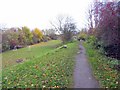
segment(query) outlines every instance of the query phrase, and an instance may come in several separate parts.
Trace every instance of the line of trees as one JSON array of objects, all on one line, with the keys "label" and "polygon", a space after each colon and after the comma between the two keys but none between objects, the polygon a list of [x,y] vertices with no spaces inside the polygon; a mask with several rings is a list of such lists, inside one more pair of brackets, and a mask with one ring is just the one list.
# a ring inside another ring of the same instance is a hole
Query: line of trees
[{"label": "line of trees", "polygon": [[6,30],[2,29],[2,51],[1,49],[2,52],[5,51],[17,48],[21,48],[27,46],[27,45],[31,45],[37,43],[38,43],[45,40],[44,37],[45,39],[45,37],[40,29],[36,28],[35,29],[31,31],[28,27],[25,26],[21,28],[11,28]]},{"label": "line of trees", "polygon": [[89,10],[89,25],[88,23],[89,27],[88,34],[93,36],[97,39],[96,40],[94,43],[96,46],[97,47],[103,48],[107,56],[110,56],[115,58],[120,59],[120,52],[119,54],[120,46],[120,2],[109,2],[105,1],[107,2],[94,2],[94,3],[90,9]]},{"label": "line of trees", "polygon": [[37,28],[33,29],[35,30],[30,30],[29,28],[25,26],[20,28],[10,28],[6,30],[2,29],[1,28],[2,32],[2,48],[1,52],[17,48],[17,49],[20,48],[30,45],[42,42],[45,42],[52,39],[52,40],[61,39],[63,42],[64,43],[68,42],[73,40],[73,35],[74,37],[77,33],[76,29],[76,25],[72,18],[67,16],[61,16],[61,15],[56,19],[56,23],[52,23],[51,21],[51,26],[52,24],[53,28],[44,30],[41,30]]}]

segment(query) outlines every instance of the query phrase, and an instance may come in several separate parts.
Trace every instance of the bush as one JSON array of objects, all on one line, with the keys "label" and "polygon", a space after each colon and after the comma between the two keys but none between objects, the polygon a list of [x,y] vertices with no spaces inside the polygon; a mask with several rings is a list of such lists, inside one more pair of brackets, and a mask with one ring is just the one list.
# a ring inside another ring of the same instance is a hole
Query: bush
[{"label": "bush", "polygon": [[88,36],[84,33],[80,33],[78,36],[78,40],[81,41],[79,40],[84,40],[85,41],[87,37]]},{"label": "bush", "polygon": [[120,58],[119,48],[120,50],[120,44],[116,44],[106,45],[101,41],[100,41],[94,36],[89,36],[87,39],[87,43],[88,43],[93,47],[91,48],[98,49],[99,53],[100,53],[107,56],[108,57],[110,57],[115,58],[119,60]]},{"label": "bush", "polygon": [[87,39],[87,43],[90,43],[92,45],[96,45],[97,40],[95,36],[89,36]]},{"label": "bush", "polygon": [[6,44],[2,44],[2,52],[6,51],[10,49],[10,45]]}]

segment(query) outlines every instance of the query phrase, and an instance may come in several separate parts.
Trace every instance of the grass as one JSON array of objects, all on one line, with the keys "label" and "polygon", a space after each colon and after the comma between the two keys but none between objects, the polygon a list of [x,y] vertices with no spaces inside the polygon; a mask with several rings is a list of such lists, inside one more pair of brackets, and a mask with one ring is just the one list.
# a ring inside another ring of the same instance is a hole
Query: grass
[{"label": "grass", "polygon": [[117,84],[119,84],[118,81],[119,78],[118,71],[112,68],[113,66],[117,64],[118,66],[118,60],[117,60],[110,58],[109,58],[104,55],[100,54],[98,50],[94,49],[93,46],[88,43],[85,42],[84,45],[86,49],[90,64],[92,65],[92,68],[94,72],[94,74],[97,80],[99,81],[101,88],[118,88],[119,85]]},{"label": "grass", "polygon": [[61,43],[61,41],[59,40],[51,40],[53,41],[45,42],[44,42],[30,46],[30,48],[28,47],[16,50],[16,51],[11,50],[6,52],[2,53],[2,67],[4,68],[12,66],[18,63],[15,62],[17,61],[15,60],[21,59],[25,62],[26,61],[39,57],[43,56],[44,54],[54,49],[56,45],[62,44]]},{"label": "grass", "polygon": [[[29,88],[35,87],[33,88],[44,87],[54,88],[69,87],[72,83],[73,72],[74,66],[74,57],[78,49],[78,43],[76,42],[72,43],[69,43],[67,44],[68,48],[61,48],[63,49],[57,48],[52,50],[46,53],[40,57],[35,57],[28,61],[17,65],[11,66],[10,68],[8,67],[5,68],[2,73],[2,79],[3,77],[2,84],[3,88],[15,88],[13,87],[20,88],[24,88],[31,87]],[[29,56],[31,55],[28,52]],[[35,47],[37,48],[36,45]],[[25,47],[24,49],[26,49]],[[44,52],[43,50],[42,52]]]}]

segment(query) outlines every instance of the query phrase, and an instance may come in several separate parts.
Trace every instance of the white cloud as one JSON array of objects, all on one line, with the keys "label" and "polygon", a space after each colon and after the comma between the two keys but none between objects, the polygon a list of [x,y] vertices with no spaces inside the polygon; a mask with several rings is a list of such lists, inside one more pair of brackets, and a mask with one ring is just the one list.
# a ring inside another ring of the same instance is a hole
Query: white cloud
[{"label": "white cloud", "polygon": [[86,19],[85,14],[87,7],[90,1],[91,0],[0,0],[0,23],[6,23],[8,27],[9,26],[23,26],[25,25],[31,28],[33,28],[37,27],[41,29],[45,28],[49,28],[50,26],[49,20],[50,21],[52,21],[57,15],[62,14],[66,14],[73,17],[78,23],[79,26],[77,27],[82,27],[85,22]]}]

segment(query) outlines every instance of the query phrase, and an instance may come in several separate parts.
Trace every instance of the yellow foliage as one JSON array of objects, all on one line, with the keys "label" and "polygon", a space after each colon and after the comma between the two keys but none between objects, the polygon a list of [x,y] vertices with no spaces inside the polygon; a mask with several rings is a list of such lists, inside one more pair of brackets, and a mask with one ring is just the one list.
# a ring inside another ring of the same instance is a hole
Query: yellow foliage
[{"label": "yellow foliage", "polygon": [[39,39],[42,39],[43,38],[43,34],[41,30],[37,28],[35,28],[33,32]]},{"label": "yellow foliage", "polygon": [[86,33],[82,32],[79,32],[81,33],[77,36],[80,38],[86,38],[87,37]]}]

